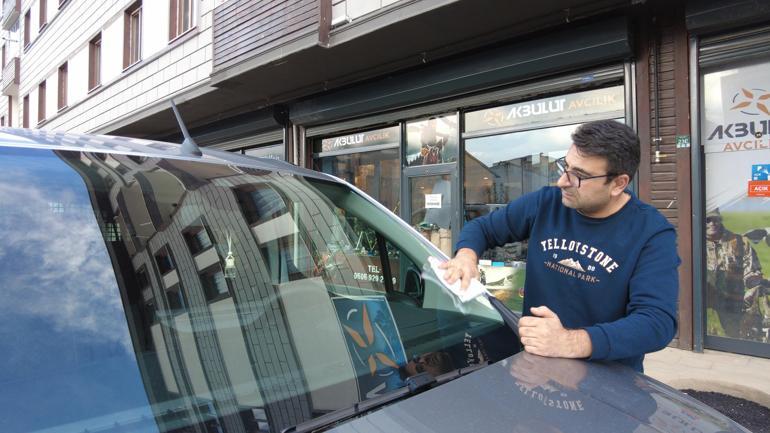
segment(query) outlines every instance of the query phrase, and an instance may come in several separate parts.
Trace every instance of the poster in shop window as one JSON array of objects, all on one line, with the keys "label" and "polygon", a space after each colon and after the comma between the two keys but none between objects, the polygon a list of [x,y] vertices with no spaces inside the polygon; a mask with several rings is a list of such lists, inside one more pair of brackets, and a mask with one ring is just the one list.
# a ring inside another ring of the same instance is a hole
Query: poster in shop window
[{"label": "poster in shop window", "polygon": [[770,166],[770,77],[767,73],[770,62],[722,70],[704,74],[701,134],[705,152],[706,174],[706,279],[707,335],[763,342],[770,342],[770,285],[767,278],[770,266],[770,194],[762,194],[761,167]]},{"label": "poster in shop window", "polygon": [[354,297],[337,297],[332,299],[337,315],[356,374],[360,400],[369,399],[404,386],[400,374],[400,368],[406,365],[406,356],[395,320],[385,296],[356,296]]}]

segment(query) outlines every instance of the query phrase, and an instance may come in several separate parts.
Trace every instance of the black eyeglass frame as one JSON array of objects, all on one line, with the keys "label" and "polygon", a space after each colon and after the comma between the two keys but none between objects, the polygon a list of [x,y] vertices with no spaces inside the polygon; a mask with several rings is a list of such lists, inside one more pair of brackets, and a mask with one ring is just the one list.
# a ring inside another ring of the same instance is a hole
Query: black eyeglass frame
[{"label": "black eyeglass frame", "polygon": [[578,179],[577,186],[578,189],[582,185],[582,181],[587,180],[606,177],[611,178],[618,176],[614,173],[608,173],[604,175],[590,176],[582,176],[575,172],[571,171],[567,169],[566,157],[560,157],[555,162],[560,175],[560,176],[566,173],[568,180],[572,186],[576,186],[572,179],[573,176]]}]

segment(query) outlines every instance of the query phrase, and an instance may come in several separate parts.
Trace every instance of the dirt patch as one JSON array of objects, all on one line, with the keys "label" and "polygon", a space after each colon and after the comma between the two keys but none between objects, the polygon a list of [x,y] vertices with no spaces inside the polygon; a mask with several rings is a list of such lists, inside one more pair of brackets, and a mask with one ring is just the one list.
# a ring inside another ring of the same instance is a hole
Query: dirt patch
[{"label": "dirt patch", "polygon": [[715,409],[748,429],[754,433],[770,433],[770,408],[763,406],[751,401],[716,392],[711,392],[697,391],[690,389],[684,389],[683,392]]}]

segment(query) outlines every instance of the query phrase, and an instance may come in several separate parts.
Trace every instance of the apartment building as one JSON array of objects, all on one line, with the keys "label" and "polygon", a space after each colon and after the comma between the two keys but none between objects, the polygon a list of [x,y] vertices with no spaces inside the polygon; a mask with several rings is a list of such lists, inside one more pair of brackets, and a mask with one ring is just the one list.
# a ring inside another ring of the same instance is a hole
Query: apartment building
[{"label": "apartment building", "polygon": [[[504,205],[507,201],[554,181],[556,160],[569,148],[569,133],[577,124],[594,119],[615,119],[635,127],[642,140],[642,161],[634,187],[640,198],[658,207],[677,228],[679,236],[680,284],[679,332],[673,346],[694,350],[711,348],[770,358],[770,291],[765,272],[770,272],[768,177],[770,135],[767,67],[770,63],[770,6],[762,2],[699,0],[668,2],[653,0],[561,0],[545,2],[486,0],[164,0],[91,2],[84,0],[7,0],[3,2],[3,72],[0,122],[7,125],[178,140],[180,135],[168,103],[174,98],[198,143],[254,155],[277,158],[342,177],[361,188],[437,243],[450,246],[465,221]],[[487,253],[486,262],[509,283],[525,265],[526,245],[513,245]],[[743,254],[721,255],[714,225],[735,236]],[[755,263],[752,278],[735,277],[744,260]]]}]

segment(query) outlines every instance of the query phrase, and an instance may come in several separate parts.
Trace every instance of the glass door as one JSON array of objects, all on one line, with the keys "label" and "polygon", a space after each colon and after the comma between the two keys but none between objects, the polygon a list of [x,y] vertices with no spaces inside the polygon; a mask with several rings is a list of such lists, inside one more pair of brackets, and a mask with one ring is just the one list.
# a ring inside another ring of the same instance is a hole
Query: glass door
[{"label": "glass door", "polygon": [[705,345],[711,348],[736,351],[761,356],[770,356],[770,290],[766,272],[770,269],[770,153],[770,78],[767,73],[770,63],[767,58],[763,61],[755,59],[744,63],[705,69],[702,76],[701,125],[705,167],[705,250],[706,284],[704,288],[705,312]]},{"label": "glass door", "polygon": [[448,256],[452,257],[453,243],[453,230],[456,226],[453,216],[455,212],[452,206],[453,184],[451,173],[447,172],[438,174],[407,177],[407,186],[409,210],[409,214],[406,220],[426,238]]},{"label": "glass door", "polygon": [[401,217],[415,228],[427,239],[448,256],[452,256],[454,243],[457,232],[459,211],[458,200],[459,194],[457,173],[458,145],[459,141],[458,114],[454,113],[405,123],[405,133],[406,141],[404,163],[404,211]]}]

